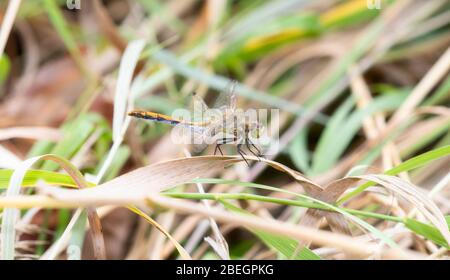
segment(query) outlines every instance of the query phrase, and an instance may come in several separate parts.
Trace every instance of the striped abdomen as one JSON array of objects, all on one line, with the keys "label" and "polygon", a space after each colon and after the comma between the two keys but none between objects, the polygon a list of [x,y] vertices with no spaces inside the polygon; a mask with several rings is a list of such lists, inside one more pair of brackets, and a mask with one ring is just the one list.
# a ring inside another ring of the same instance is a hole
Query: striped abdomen
[{"label": "striped abdomen", "polygon": [[145,111],[135,110],[133,111],[128,113],[129,116],[132,116],[138,118],[150,120],[154,121],[168,124],[172,125],[176,125],[180,123],[180,121],[174,119],[169,116],[162,114],[151,112]]}]

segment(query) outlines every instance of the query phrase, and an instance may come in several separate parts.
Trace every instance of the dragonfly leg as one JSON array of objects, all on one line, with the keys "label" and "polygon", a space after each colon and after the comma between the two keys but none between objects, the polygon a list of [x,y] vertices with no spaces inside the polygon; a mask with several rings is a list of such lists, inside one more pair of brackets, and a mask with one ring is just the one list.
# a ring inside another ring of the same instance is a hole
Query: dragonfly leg
[{"label": "dragonfly leg", "polygon": [[232,143],[234,141],[233,138],[222,138],[217,141],[214,153],[215,156],[218,150],[222,156],[224,155],[221,149],[221,147],[222,145]]},{"label": "dragonfly leg", "polygon": [[250,167],[250,165],[248,161],[247,160],[244,155],[246,155],[244,151],[243,151],[241,147],[242,147],[242,144],[238,144],[237,146],[237,150],[238,152],[244,160],[249,167]]},{"label": "dragonfly leg", "polygon": [[[256,157],[260,158],[260,157],[264,158],[264,157],[258,147],[255,145],[254,144],[251,140],[247,138],[246,141],[246,145],[249,151],[251,151]],[[256,153],[250,148],[253,147],[256,151]]]},{"label": "dragonfly leg", "polygon": [[258,158],[258,161],[261,161],[259,157],[259,153],[255,153],[251,148],[250,144],[247,142],[246,141],[246,146],[249,151],[255,156]]},{"label": "dragonfly leg", "polygon": [[222,156],[224,155],[220,147],[222,144],[216,144],[215,151],[214,149],[214,154],[215,156],[218,150]]}]

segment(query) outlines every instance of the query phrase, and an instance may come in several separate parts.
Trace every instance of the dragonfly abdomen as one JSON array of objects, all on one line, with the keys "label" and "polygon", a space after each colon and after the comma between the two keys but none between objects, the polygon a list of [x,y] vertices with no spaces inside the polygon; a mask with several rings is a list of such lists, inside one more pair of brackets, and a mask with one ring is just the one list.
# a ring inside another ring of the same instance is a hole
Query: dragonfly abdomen
[{"label": "dragonfly abdomen", "polygon": [[180,123],[180,121],[174,119],[169,116],[162,114],[152,112],[135,110],[135,111],[130,112],[128,115],[138,118],[145,119],[162,123],[164,123],[172,125],[176,125]]}]

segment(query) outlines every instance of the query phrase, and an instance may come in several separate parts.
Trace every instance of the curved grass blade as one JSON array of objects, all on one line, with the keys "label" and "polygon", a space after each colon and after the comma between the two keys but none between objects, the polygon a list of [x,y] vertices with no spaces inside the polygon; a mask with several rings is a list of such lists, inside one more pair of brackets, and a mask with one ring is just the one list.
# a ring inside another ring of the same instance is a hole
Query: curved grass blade
[{"label": "curved grass blade", "polygon": [[191,258],[190,256],[180,244],[171,236],[169,232],[168,232],[159,224],[149,216],[145,213],[136,207],[134,206],[127,206],[128,209],[142,217],[154,226],[170,240],[177,249],[181,257],[185,260],[190,260]]},{"label": "curved grass blade", "polygon": [[[14,196],[20,193],[22,182],[28,170],[32,165],[41,160],[51,160],[61,165],[64,169],[72,178],[76,182],[79,187],[88,187],[82,175],[75,166],[65,159],[56,155],[44,155],[28,159],[19,165],[20,166],[13,172],[6,192],[6,196]],[[16,234],[15,229],[15,224],[20,215],[19,209],[13,208],[5,208],[3,215],[1,233],[1,259],[11,260],[14,259],[15,251],[15,238]],[[103,241],[101,230],[96,226],[97,224],[92,225],[93,219],[90,220],[92,229],[97,237],[99,233],[101,241]],[[99,249],[104,249],[104,245],[98,242]]]},{"label": "curved grass blade", "polygon": [[[450,155],[450,145],[449,145],[427,152],[412,158],[400,164],[395,167],[384,172],[384,174],[389,175],[396,175],[402,172],[411,170],[419,167],[429,163],[440,158]],[[346,194],[340,199],[339,199],[337,203],[340,204],[361,193],[369,187],[375,184],[372,182],[368,182],[361,185],[354,190]]]},{"label": "curved grass blade", "polygon": [[333,205],[311,197],[309,196],[293,192],[265,185],[253,183],[226,180],[218,179],[197,179],[193,182],[200,183],[214,183],[212,182],[223,184],[235,184],[240,186],[260,189],[281,192],[293,195],[299,198],[311,201],[326,207],[332,210],[341,214],[350,220],[361,226],[373,234],[381,240],[393,248],[399,247],[394,241],[377,229],[371,225],[357,217],[340,208]]},{"label": "curved grass blade", "polygon": [[[28,170],[24,175],[22,183],[22,187],[27,187],[36,186],[39,181],[43,181],[47,184],[52,185],[58,185],[68,187],[72,187],[76,188],[78,187],[75,181],[69,175],[51,171],[41,170]],[[0,189],[4,189],[7,188],[10,182],[12,174],[14,173],[14,170],[8,169],[2,169],[0,172]],[[88,182],[88,186],[94,186],[94,184]]]}]

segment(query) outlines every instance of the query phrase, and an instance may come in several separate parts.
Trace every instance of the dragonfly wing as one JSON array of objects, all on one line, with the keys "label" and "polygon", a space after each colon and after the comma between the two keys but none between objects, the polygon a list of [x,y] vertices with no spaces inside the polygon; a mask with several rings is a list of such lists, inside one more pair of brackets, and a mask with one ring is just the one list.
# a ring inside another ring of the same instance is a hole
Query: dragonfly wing
[{"label": "dragonfly wing", "polygon": [[187,145],[191,148],[194,153],[199,153],[205,149],[208,144],[206,135],[207,135],[207,127],[195,126],[181,123],[176,125],[172,131],[172,141],[176,144],[183,144]]},{"label": "dragonfly wing", "polygon": [[206,104],[202,98],[196,94],[193,94],[192,99],[192,109],[191,107],[192,115],[192,124],[202,126],[206,126],[211,124],[222,120],[223,111],[216,109],[210,109]]},{"label": "dragonfly wing", "polygon": [[206,144],[194,144],[190,145],[192,153],[196,154],[200,153],[206,149],[208,145]]},{"label": "dragonfly wing", "polygon": [[191,107],[192,105],[191,111],[193,115],[192,117],[192,121],[195,122],[207,122],[207,115],[208,107],[206,103],[204,101],[198,94],[194,93],[192,95],[192,102]]},{"label": "dragonfly wing", "polygon": [[213,107],[224,111],[228,109],[235,110],[236,106],[236,98],[235,89],[237,85],[237,81],[231,81],[224,92],[221,92],[218,96]]}]

